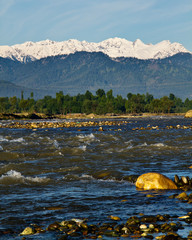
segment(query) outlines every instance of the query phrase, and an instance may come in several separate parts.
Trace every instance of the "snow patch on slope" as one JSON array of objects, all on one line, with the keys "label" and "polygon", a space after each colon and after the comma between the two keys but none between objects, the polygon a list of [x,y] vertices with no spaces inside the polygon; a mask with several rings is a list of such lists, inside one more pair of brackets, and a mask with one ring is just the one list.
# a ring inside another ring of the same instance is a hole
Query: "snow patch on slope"
[{"label": "snow patch on slope", "polygon": [[145,44],[139,39],[133,42],[120,38],[115,38],[111,38],[98,43],[83,41],[79,41],[75,39],[71,39],[67,41],[59,42],[48,40],[36,42],[26,42],[22,44],[18,44],[11,46],[0,46],[0,56],[2,57],[20,61],[23,62],[30,60],[32,61],[50,56],[69,54],[74,53],[78,51],[97,52],[102,52],[113,58],[122,57],[134,57],[140,59],[154,59],[163,58],[167,57],[172,56],[180,52],[190,52],[179,43],[171,43],[170,41],[166,40],[156,44]]}]

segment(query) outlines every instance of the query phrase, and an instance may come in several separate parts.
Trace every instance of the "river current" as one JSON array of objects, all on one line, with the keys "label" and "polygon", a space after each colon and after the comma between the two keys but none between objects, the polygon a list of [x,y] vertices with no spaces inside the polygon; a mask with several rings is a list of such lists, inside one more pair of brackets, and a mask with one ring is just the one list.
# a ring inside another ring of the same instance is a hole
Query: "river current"
[{"label": "river current", "polygon": [[[151,117],[149,118],[131,118],[124,124],[112,126],[103,126],[103,131],[98,131],[98,127],[34,129],[16,129],[0,128],[0,195],[1,199],[0,208],[0,230],[14,229],[15,233],[8,238],[0,234],[0,239],[21,239],[20,232],[32,223],[39,224],[46,227],[52,222],[75,218],[86,218],[88,223],[108,222],[108,216],[113,215],[121,217],[122,221],[126,222],[127,218],[134,215],[143,214],[149,215],[164,214],[183,216],[192,210],[192,205],[175,199],[170,199],[169,196],[181,190],[157,191],[138,191],[133,182],[129,181],[129,176],[138,176],[147,172],[160,172],[173,180],[175,175],[192,177],[192,170],[188,167],[192,165],[192,129],[166,128],[166,126],[191,125],[192,120],[181,117]],[[29,239],[57,239],[56,235],[43,235],[27,237]],[[147,130],[134,130],[132,129],[156,125],[159,129]],[[156,196],[152,198],[145,197],[149,193]],[[8,121],[2,121],[3,125]],[[185,230],[181,234],[185,235]]]}]

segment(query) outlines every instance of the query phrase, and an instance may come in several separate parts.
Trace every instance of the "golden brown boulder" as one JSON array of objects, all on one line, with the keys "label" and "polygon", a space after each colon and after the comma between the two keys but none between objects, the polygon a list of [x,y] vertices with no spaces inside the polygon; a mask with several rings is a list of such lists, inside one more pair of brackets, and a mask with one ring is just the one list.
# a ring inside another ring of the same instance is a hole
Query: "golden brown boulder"
[{"label": "golden brown boulder", "polygon": [[151,172],[152,173],[146,173],[139,176],[136,182],[136,187],[142,189],[146,190],[157,189],[177,189],[177,187],[173,181],[167,177],[159,173],[155,173]]},{"label": "golden brown boulder", "polygon": [[190,111],[186,112],[185,117],[188,118],[192,118],[192,110],[188,110]]}]

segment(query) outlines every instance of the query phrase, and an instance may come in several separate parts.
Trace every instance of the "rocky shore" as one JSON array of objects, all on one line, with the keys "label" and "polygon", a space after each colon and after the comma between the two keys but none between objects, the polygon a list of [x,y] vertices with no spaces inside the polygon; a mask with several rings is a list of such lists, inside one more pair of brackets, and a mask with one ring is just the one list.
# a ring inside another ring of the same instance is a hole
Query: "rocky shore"
[{"label": "rocky shore", "polygon": [[98,121],[61,121],[44,121],[34,122],[29,120],[27,121],[14,121],[4,124],[5,123],[0,123],[0,128],[16,128],[23,129],[21,128],[28,129],[34,129],[53,128],[66,128],[73,127],[77,128],[86,127],[96,126],[100,127],[98,129],[99,131],[103,131],[102,125],[103,126],[107,126],[120,125],[128,123],[127,121],[110,121],[106,120]]},{"label": "rocky shore", "polygon": [[35,235],[44,234],[45,236],[50,233],[55,234],[58,240],[79,239],[146,239],[169,240],[180,240],[185,239],[189,240],[192,239],[192,231],[187,232],[187,238],[182,236],[177,233],[179,230],[183,230],[186,226],[190,229],[192,222],[192,212],[188,212],[185,216],[171,216],[166,214],[164,215],[144,215],[141,213],[137,216],[132,216],[127,219],[126,223],[122,222],[120,217],[116,216],[109,216],[105,222],[96,224],[89,224],[86,219],[78,219],[64,220],[60,222],[55,222],[50,224],[45,228],[36,224],[32,224],[24,229],[20,234],[20,236],[24,236],[22,239],[27,239],[25,236],[31,235]]},{"label": "rocky shore", "polygon": [[[68,128],[73,127],[78,128],[85,127],[98,126],[100,131],[103,131],[103,126],[111,126],[116,125],[120,126],[124,124],[128,124],[130,118],[140,118],[144,117],[157,116],[153,114],[131,115],[132,114],[126,115],[120,115],[118,116],[109,114],[104,116],[97,116],[93,114],[88,115],[82,114],[74,114],[49,116],[40,114],[29,114],[23,115],[17,114],[19,115],[7,114],[9,115],[3,114],[5,115],[0,115],[0,128],[13,128],[20,129],[24,128],[25,129],[32,129],[55,128]],[[160,130],[159,126],[150,126],[145,127],[139,127],[131,129],[133,130]],[[192,125],[184,126],[179,125],[175,126],[166,126],[166,129],[192,129]],[[12,121],[4,123],[3,120],[12,120]],[[169,114],[165,116],[170,116]],[[176,116],[175,114],[172,116]],[[57,120],[59,121],[52,121]]]},{"label": "rocky shore", "polygon": [[[5,122],[0,122],[0,128],[5,128],[24,129],[31,129],[35,130],[38,129],[59,128],[69,128],[73,127],[74,128],[89,127],[98,126],[98,131],[104,131],[103,126],[119,126],[124,125],[129,123],[129,121],[127,120],[121,120],[115,119],[117,120],[90,120],[82,121],[84,120],[78,121],[72,121],[74,120],[66,121],[47,121],[49,120],[35,121],[35,122],[30,120],[22,121],[14,121],[3,123]],[[135,131],[150,130],[158,130],[162,129],[158,126],[148,126],[146,127],[141,127],[133,128],[131,129]],[[178,125],[176,126],[167,126],[163,129],[192,129],[192,125]],[[118,129],[121,130],[121,128]]]},{"label": "rocky shore", "polygon": [[[154,215],[145,215],[142,213],[132,216],[128,216],[126,222],[122,220],[120,216],[116,216],[112,215],[108,216],[102,221],[95,224],[91,223],[92,219],[78,219],[74,218],[69,220],[65,219],[60,222],[57,221],[49,224],[48,226],[44,226],[34,223],[32,223],[25,227],[21,232],[17,232],[11,229],[0,231],[0,236],[20,236],[22,240],[28,239],[28,237],[34,236],[33,240],[41,236],[45,239],[50,239],[50,235],[55,239],[61,240],[92,239],[146,239],[169,240],[192,240],[192,232],[191,228],[192,224],[192,210],[181,216],[177,215],[160,214]],[[179,177],[175,174],[174,182],[177,186],[179,191],[172,195],[168,196],[169,199],[176,199],[183,202],[185,204],[192,204],[192,177],[191,179],[187,176],[183,176]],[[144,197],[149,198],[156,198],[157,196],[149,193]],[[135,176],[130,177],[130,181],[135,180]],[[50,210],[59,210],[59,208],[53,208]],[[181,233],[184,232],[185,236]],[[123,202],[127,200],[122,200]]]}]

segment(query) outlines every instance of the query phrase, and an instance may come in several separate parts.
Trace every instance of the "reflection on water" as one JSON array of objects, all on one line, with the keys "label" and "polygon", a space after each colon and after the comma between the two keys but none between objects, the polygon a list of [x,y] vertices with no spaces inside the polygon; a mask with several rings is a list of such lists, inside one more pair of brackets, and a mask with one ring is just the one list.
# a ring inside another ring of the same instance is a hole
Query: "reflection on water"
[{"label": "reflection on water", "polygon": [[[166,129],[166,125],[191,125],[191,120],[182,118],[149,118],[145,119],[132,119],[126,124],[119,126],[104,126],[104,132],[99,132],[97,127],[83,127],[78,132],[76,128],[62,129],[39,129],[35,131],[24,129],[0,129],[0,180],[1,192],[0,229],[14,228],[19,230],[31,223],[42,223],[47,225],[51,222],[74,218],[86,218],[91,222],[98,222],[105,219],[110,215],[119,215],[125,221],[129,216],[140,213],[149,214],[173,214],[182,215],[191,210],[191,205],[167,198],[175,191],[151,191],[157,197],[150,199],[146,198],[146,191],[137,191],[133,182],[128,181],[128,176],[137,176],[145,172],[153,171],[162,173],[173,179],[175,175],[192,177],[191,169],[187,168],[191,165],[192,141],[191,129]],[[134,127],[146,127],[150,124],[152,126],[159,126],[159,130],[153,130],[133,131]]]}]

